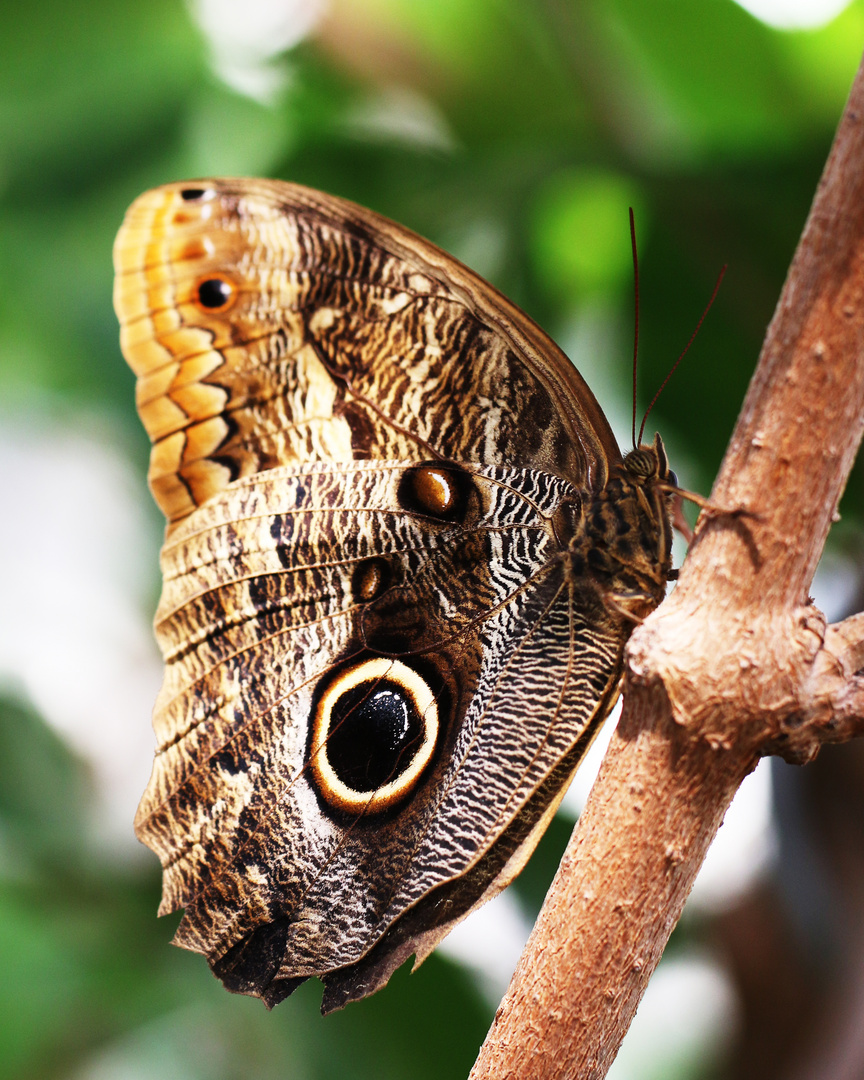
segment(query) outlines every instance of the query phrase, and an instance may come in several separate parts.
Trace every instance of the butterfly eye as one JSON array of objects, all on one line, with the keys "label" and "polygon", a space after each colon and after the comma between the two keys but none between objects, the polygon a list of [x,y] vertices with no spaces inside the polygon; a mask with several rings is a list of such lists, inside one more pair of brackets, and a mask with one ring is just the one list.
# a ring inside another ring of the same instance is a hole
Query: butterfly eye
[{"label": "butterfly eye", "polygon": [[677,474],[673,470],[669,469],[666,475],[666,482],[671,485],[677,488],[679,485]]},{"label": "butterfly eye", "polygon": [[336,809],[356,813],[372,813],[387,809],[405,797],[414,787],[433,755],[438,735],[438,709],[430,686],[416,671],[401,662],[379,657],[354,665],[338,675],[323,692],[314,714],[310,766],[311,777],[321,797]]},{"label": "butterfly eye", "polygon": [[199,305],[209,311],[216,312],[226,310],[232,303],[236,296],[237,291],[233,283],[224,276],[213,276],[201,281],[197,287],[195,296]]},{"label": "butterfly eye", "polygon": [[655,474],[657,470],[658,460],[656,454],[648,449],[639,448],[631,451],[624,458],[625,467],[633,476],[644,479]]}]

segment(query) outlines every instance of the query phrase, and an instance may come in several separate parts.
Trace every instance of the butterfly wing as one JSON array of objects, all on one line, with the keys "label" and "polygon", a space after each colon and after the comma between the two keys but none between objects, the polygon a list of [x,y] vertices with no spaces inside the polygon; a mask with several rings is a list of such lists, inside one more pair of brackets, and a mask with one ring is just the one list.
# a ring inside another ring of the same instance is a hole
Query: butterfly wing
[{"label": "butterfly wing", "polygon": [[614,437],[590,390],[561,351],[523,314],[473,272],[413,233],[353,204],[296,185],[258,180],[224,180],[159,188],[139,198],[129,210],[115,247],[115,305],[121,320],[121,348],[138,377],[137,405],[153,444],[149,482],[170,523],[181,519],[235,478],[294,461],[363,459],[424,460],[437,457],[480,464],[536,465],[584,486],[603,486],[608,462],[621,459]]},{"label": "butterfly wing", "polygon": [[555,527],[563,506],[575,511],[621,458],[604,417],[574,368],[532,322],[466,268],[409,232],[351,204],[292,185],[254,181],[210,181],[157,189],[135,202],[116,241],[116,298],[125,355],[138,375],[138,407],[154,444],[149,481],[170,523],[162,558],[164,590],[155,624],[167,671],[154,716],[158,756],[135,823],[139,837],[159,854],[164,867],[163,912],[185,907],[177,943],[204,953],[227,986],[274,1003],[312,974],[325,979],[325,1009],[373,992],[411,952],[423,957],[453,924],[518,873],[616,691],[627,627],[588,581],[575,574]]}]

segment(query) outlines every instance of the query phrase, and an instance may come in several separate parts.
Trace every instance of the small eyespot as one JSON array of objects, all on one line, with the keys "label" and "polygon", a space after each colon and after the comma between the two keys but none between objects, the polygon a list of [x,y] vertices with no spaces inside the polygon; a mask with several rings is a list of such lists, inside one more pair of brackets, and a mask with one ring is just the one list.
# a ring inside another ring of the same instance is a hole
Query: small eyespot
[{"label": "small eyespot", "polygon": [[358,564],[352,576],[352,595],[356,603],[367,603],[372,601],[384,591],[389,581],[390,575],[387,563],[381,558],[373,557]]},{"label": "small eyespot", "polygon": [[473,488],[473,482],[466,471],[454,465],[441,466],[430,464],[409,467],[403,475],[400,483],[398,497],[401,505],[407,510],[448,521],[458,521],[464,518],[468,509],[468,498]]},{"label": "small eyespot", "polygon": [[236,297],[236,288],[227,278],[214,276],[206,279],[199,283],[195,293],[196,299],[200,306],[210,311],[216,312],[226,310],[232,303]]},{"label": "small eyespot", "polygon": [[202,188],[188,188],[180,191],[180,196],[183,200],[188,202],[195,201],[202,201],[206,199],[212,198],[214,193],[210,190]]}]

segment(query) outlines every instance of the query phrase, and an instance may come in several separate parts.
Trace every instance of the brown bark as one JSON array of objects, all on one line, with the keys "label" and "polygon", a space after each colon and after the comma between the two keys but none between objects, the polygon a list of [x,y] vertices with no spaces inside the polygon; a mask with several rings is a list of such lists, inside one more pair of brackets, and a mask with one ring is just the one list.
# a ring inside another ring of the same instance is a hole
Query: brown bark
[{"label": "brown bark", "polygon": [[634,634],[629,647],[624,710],[617,732],[519,966],[473,1070],[472,1080],[595,1078],[605,1076],[683,906],[702,861],[740,782],[762,754],[777,753],[792,761],[810,761],[824,741],[844,741],[864,731],[864,622],[859,615],[830,628],[808,599],[808,589],[859,444],[864,422],[864,66],[856,80],[711,499],[713,505],[747,512],[703,514],[674,594]]}]

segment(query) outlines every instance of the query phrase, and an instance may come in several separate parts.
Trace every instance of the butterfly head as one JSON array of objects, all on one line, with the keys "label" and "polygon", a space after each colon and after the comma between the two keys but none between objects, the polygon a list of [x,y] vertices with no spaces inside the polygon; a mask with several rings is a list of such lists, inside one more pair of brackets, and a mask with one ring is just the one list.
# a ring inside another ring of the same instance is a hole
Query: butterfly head
[{"label": "butterfly head", "polygon": [[606,596],[617,610],[631,612],[637,619],[645,616],[663,597],[671,570],[672,505],[677,490],[677,478],[669,466],[662,440],[658,433],[651,444],[642,444],[625,455],[622,462],[613,470],[605,490],[597,496],[590,511],[584,518],[585,532],[576,545],[587,543],[594,550],[589,562]]}]

